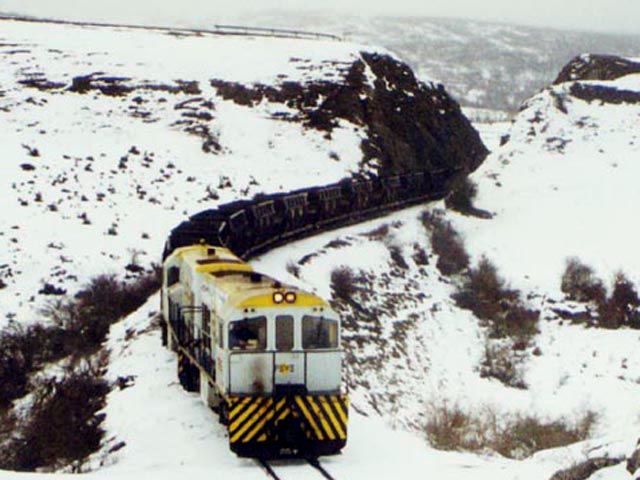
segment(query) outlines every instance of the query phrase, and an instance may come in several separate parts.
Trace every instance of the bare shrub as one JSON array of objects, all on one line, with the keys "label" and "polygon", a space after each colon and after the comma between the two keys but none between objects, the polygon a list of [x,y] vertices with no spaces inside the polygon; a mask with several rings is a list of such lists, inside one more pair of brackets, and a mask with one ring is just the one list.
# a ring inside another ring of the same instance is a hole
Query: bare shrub
[{"label": "bare shrub", "polygon": [[389,224],[385,223],[374,229],[368,232],[363,233],[362,235],[367,237],[373,240],[382,240],[389,235],[390,228]]},{"label": "bare shrub", "polygon": [[341,266],[334,269],[331,273],[331,285],[335,298],[346,301],[351,300],[357,289],[355,276],[352,270],[345,266]]},{"label": "bare shrub", "polygon": [[[14,324],[0,333],[0,413],[9,411],[13,400],[34,392],[34,401],[25,421],[17,426],[10,436],[1,436],[0,468],[19,470],[32,470],[43,467],[56,468],[84,458],[99,447],[102,432],[100,425],[102,418],[95,414],[102,408],[108,387],[99,368],[86,367],[80,370],[67,372],[62,379],[39,380],[31,375],[49,363],[73,355],[76,364],[79,358],[88,358],[96,352],[105,338],[112,323],[139,308],[160,285],[159,269],[155,268],[128,283],[118,281],[114,276],[95,277],[74,299],[57,299],[49,304],[41,314],[50,321],[47,325],[35,324],[25,328]],[[0,417],[0,435],[3,431],[5,422]]]},{"label": "bare shrub", "polygon": [[575,423],[564,420],[545,421],[534,415],[499,416],[493,409],[486,408],[477,413],[470,413],[455,405],[451,406],[446,403],[430,408],[425,426],[425,431],[430,442],[434,447],[447,450],[456,450],[479,451],[492,450],[506,457],[520,459],[525,458],[540,450],[567,445],[587,439],[598,417],[592,412],[587,412]]},{"label": "bare shrub", "polygon": [[7,470],[11,469],[15,464],[15,457],[12,443],[17,421],[16,417],[10,409],[0,409],[0,469]]},{"label": "bare shrub", "polygon": [[566,260],[565,270],[562,276],[561,285],[561,290],[571,300],[582,302],[587,302],[592,301],[598,303],[602,303],[606,296],[606,292],[603,282],[595,276],[593,269],[589,266],[583,263],[577,257],[572,257]]},{"label": "bare shrub", "polygon": [[40,324],[34,324],[27,327],[12,323],[0,333],[0,409],[8,407],[12,401],[25,395],[28,389],[29,377],[32,372],[41,368],[45,363],[57,360],[68,355],[70,346],[67,342],[70,334],[57,326],[44,326]]},{"label": "bare shrub", "polygon": [[83,345],[81,349],[94,350],[104,341],[112,323],[133,312],[145,303],[150,295],[160,288],[160,276],[158,268],[154,268],[152,272],[139,276],[135,281],[127,283],[119,281],[114,275],[103,275],[93,278],[86,287],[76,295],[75,312],[71,309],[67,309],[68,320],[73,331],[78,334]]},{"label": "bare shrub", "polygon": [[445,205],[452,210],[462,213],[468,213],[473,211],[474,207],[473,203],[477,195],[477,186],[469,177],[465,177],[460,181],[459,181],[445,200]]},{"label": "bare shrub", "polygon": [[480,419],[466,412],[457,405],[450,405],[443,403],[442,405],[432,406],[427,416],[428,420],[425,426],[426,433],[430,442],[435,448],[445,450],[463,450],[476,451],[481,450],[488,441],[487,433],[489,433],[483,425]]},{"label": "bare shrub", "polygon": [[41,313],[50,323],[46,325],[36,323],[25,327],[12,323],[0,333],[0,408],[5,407],[15,399],[24,396],[27,392],[29,375],[43,367],[47,363],[55,361],[70,355],[80,356],[95,351],[105,338],[111,323],[135,310],[145,302],[149,295],[159,287],[155,272],[141,277],[137,281],[127,284],[116,281],[114,277],[102,276],[92,280],[88,286],[78,294],[77,300],[57,299],[48,304]]},{"label": "bare shrub", "polygon": [[417,243],[413,245],[414,251],[412,258],[416,265],[420,266],[424,266],[429,264],[429,259],[427,254],[425,250]]},{"label": "bare shrub", "polygon": [[301,277],[300,276],[300,266],[296,263],[292,261],[289,261],[286,265],[286,271],[297,278]]},{"label": "bare shrub", "polygon": [[389,251],[391,259],[395,265],[404,270],[407,270],[409,267],[405,260],[400,247],[396,245],[388,245],[387,247]]},{"label": "bare shrub", "polygon": [[460,273],[468,267],[470,259],[463,242],[462,238],[449,222],[444,219],[441,212],[431,211],[424,211],[421,217],[421,220],[426,229],[429,231],[433,250],[438,256],[436,266],[443,275],[452,275]]},{"label": "bare shrub", "polygon": [[511,345],[490,345],[488,341],[485,345],[484,357],[481,364],[480,372],[480,376],[484,378],[494,378],[507,386],[520,389],[526,389],[527,386],[523,378],[523,373],[520,367],[513,348]]},{"label": "bare shrub", "polygon": [[607,328],[618,328],[622,326],[628,326],[634,328],[640,328],[640,299],[634,285],[622,272],[618,272],[614,279],[612,292],[610,297],[601,302],[598,308],[598,325]]},{"label": "bare shrub", "polygon": [[61,379],[46,380],[44,385],[40,385],[35,396],[35,400],[25,424],[21,427],[20,432],[13,441],[13,462],[12,469],[22,471],[32,471],[41,467],[59,468],[86,457],[99,448],[103,433],[100,425],[105,415],[96,415],[104,406],[105,396],[109,391],[108,385],[96,372],[89,368],[83,368],[76,371],[69,372]]},{"label": "bare shrub", "polygon": [[528,309],[522,302],[519,291],[508,288],[505,282],[498,274],[496,268],[486,257],[482,257],[477,266],[469,271],[466,279],[454,295],[454,299],[461,308],[469,309],[479,318],[488,322],[491,337],[496,338],[514,337],[522,341],[526,341],[537,332],[537,324],[539,317],[539,311]]}]

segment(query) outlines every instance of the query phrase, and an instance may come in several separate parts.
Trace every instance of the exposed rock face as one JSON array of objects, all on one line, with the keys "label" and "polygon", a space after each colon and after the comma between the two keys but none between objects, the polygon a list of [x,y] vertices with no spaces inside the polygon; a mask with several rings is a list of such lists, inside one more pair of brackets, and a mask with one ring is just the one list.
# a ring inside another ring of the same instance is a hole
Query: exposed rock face
[{"label": "exposed rock face", "polygon": [[570,87],[571,94],[576,97],[589,102],[595,100],[599,100],[606,103],[616,104],[627,103],[636,104],[640,103],[640,92],[619,89],[602,86],[580,84],[576,83]]},{"label": "exposed rock face", "polygon": [[640,470],[640,438],[637,443],[637,447],[634,453],[628,458],[626,466],[627,471],[632,475],[633,475]]},{"label": "exposed rock face", "polygon": [[553,84],[557,84],[569,81],[584,80],[614,80],[629,74],[640,73],[640,63],[620,57],[612,55],[603,55],[585,54],[575,58],[564,67]]},{"label": "exposed rock face", "polygon": [[345,71],[344,78],[336,82],[322,82],[308,83],[284,82],[277,87],[258,85],[248,87],[240,84],[215,80],[210,81],[222,97],[250,107],[265,98],[272,102],[285,104],[299,112],[295,117],[285,113],[274,115],[283,120],[301,121],[308,127],[326,131],[329,136],[341,119],[366,127],[369,136],[361,144],[365,163],[371,165],[379,174],[388,175],[424,169],[444,169],[453,173],[458,171],[469,172],[474,170],[482,163],[488,152],[477,133],[461,112],[459,105],[449,96],[441,85],[428,86],[418,82],[410,68],[405,64],[385,55],[362,53],[362,59],[355,62]]},{"label": "exposed rock face", "polygon": [[567,469],[556,472],[549,480],[586,480],[597,471],[607,467],[613,466],[620,463],[624,460],[620,458],[599,457],[597,458],[589,459],[579,464]]}]

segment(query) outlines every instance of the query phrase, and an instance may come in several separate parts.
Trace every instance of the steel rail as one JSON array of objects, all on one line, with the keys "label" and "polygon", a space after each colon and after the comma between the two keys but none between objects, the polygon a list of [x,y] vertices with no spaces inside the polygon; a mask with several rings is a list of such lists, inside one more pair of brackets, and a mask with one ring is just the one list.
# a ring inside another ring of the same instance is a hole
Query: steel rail
[{"label": "steel rail", "polygon": [[307,462],[313,467],[319,471],[327,480],[335,480],[335,478],[322,466],[317,458],[306,458]]},{"label": "steel rail", "polygon": [[274,479],[275,480],[281,480],[280,478],[275,472],[271,466],[267,461],[266,459],[255,459],[256,462],[266,471],[267,475]]}]

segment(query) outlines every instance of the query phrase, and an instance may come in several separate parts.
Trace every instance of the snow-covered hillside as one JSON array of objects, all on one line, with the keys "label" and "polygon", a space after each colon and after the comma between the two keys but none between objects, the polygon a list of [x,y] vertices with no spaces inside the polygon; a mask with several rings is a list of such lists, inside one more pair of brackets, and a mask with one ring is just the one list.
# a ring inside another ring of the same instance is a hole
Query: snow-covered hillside
[{"label": "snow-covered hillside", "polygon": [[[21,320],[29,316],[33,299],[46,283],[71,292],[91,274],[121,269],[132,261],[145,266],[156,260],[168,231],[184,217],[214,204],[262,192],[332,182],[359,170],[361,129],[356,126],[335,129],[331,143],[323,138],[324,133],[305,129],[300,123],[271,121],[272,113],[288,109],[266,103],[254,109],[219,100],[209,82],[213,78],[251,83],[260,82],[271,84],[285,78],[294,81],[331,78],[360,56],[358,45],[329,42],[289,42],[277,39],[197,38],[145,32],[103,30],[5,21],[2,25],[0,54],[2,61],[0,103],[3,209],[0,219],[0,275],[8,286],[2,290],[1,320],[17,315]],[[103,95],[99,88],[111,80],[103,80],[85,94],[65,90],[75,78],[89,75],[117,78],[136,89],[135,95]],[[208,137],[220,145],[220,150],[205,148]],[[328,161],[330,154],[341,160]],[[181,85],[180,79],[195,83]]]},{"label": "snow-covered hillside", "polygon": [[[555,297],[559,296],[560,279],[566,257],[576,256],[595,268],[599,275],[610,281],[615,271],[624,271],[638,285],[640,228],[636,220],[640,196],[636,180],[640,174],[640,96],[640,73],[632,73],[610,81],[584,80],[578,79],[553,85],[527,101],[512,123],[504,139],[506,144],[494,152],[473,177],[479,184],[478,205],[497,214],[492,221],[484,222],[462,217],[455,220],[467,235],[470,249],[477,257],[484,253],[490,256],[518,287]],[[601,92],[602,98],[587,98],[584,91]],[[637,96],[636,102],[624,100],[625,93]]]},{"label": "snow-covered hillside", "polygon": [[421,78],[438,80],[446,85],[450,92],[462,105],[512,111],[516,111],[521,102],[551,82],[562,66],[575,56],[584,52],[611,53],[622,55],[640,55],[639,36],[548,29],[451,18],[440,18],[377,16],[362,14],[279,11],[262,11],[259,6],[245,7],[241,14],[219,9],[217,5],[198,0],[185,0],[178,9],[173,3],[154,3],[152,7],[145,1],[132,2],[113,0],[108,4],[83,5],[71,0],[59,0],[54,4],[44,0],[4,0],[0,5],[0,12],[59,18],[126,22],[206,28],[216,24],[233,24],[302,29],[337,34],[356,42],[381,45],[395,52],[408,62]]},{"label": "snow-covered hillside", "polygon": [[[638,427],[636,402],[640,389],[632,373],[640,368],[639,337],[627,331],[607,332],[560,325],[557,321],[543,321],[535,341],[543,355],[528,359],[525,390],[509,388],[494,379],[480,378],[479,369],[487,334],[472,314],[455,306],[450,296],[456,285],[438,273],[432,253],[424,266],[413,259],[416,244],[429,251],[429,241],[418,217],[425,207],[415,207],[388,217],[328,233],[275,250],[253,262],[256,268],[331,298],[331,270],[344,265],[372,279],[375,296],[365,294],[372,287],[363,283],[357,297],[365,311],[376,315],[348,327],[345,333],[351,401],[349,442],[342,455],[324,459],[323,464],[337,478],[379,478],[400,474],[405,478],[422,478],[426,473],[445,479],[549,479],[554,472],[592,458],[626,456],[632,451]],[[201,404],[197,395],[185,393],[175,379],[176,357],[160,347],[160,331],[150,327],[158,302],[154,297],[141,310],[113,328],[108,346],[112,353],[109,379],[128,378],[126,389],[115,389],[108,397],[105,426],[108,442],[86,467],[103,467],[90,477],[129,478],[149,474],[168,476],[187,473],[194,478],[206,478],[214,469],[220,478],[265,478],[254,462],[237,458],[228,452],[226,436],[215,415]],[[562,448],[541,452],[523,460],[511,460],[491,453],[478,454],[437,451],[426,442],[425,423],[444,404],[461,406],[465,411],[494,415],[501,420],[517,414],[536,415],[544,419],[574,421],[589,409],[599,415],[591,440]],[[286,461],[275,466],[281,478],[320,478],[310,467]],[[631,479],[621,464],[600,472],[608,479]],[[395,246],[407,264],[401,269],[390,253]],[[291,265],[298,265],[295,277]]]},{"label": "snow-covered hillside", "polygon": [[[73,293],[89,276],[113,271],[122,272],[127,264],[149,265],[157,260],[169,230],[190,214],[239,198],[335,182],[347,176],[384,169],[389,162],[398,168],[420,167],[482,161],[484,148],[456,104],[434,85],[417,85],[410,70],[381,50],[347,42],[224,36],[68,26],[3,20],[0,35],[0,56],[5,67],[0,72],[0,146],[3,176],[0,180],[4,208],[0,216],[0,324],[10,319],[29,320],[53,294]],[[418,159],[410,142],[431,142],[442,158]],[[401,148],[386,152],[395,129],[412,136]],[[368,108],[370,120],[342,107],[345,97],[360,108]],[[409,98],[408,109],[416,108],[420,113],[396,111],[396,103]],[[412,134],[411,121],[420,129],[432,121],[425,133]],[[444,141],[420,138],[438,131]],[[379,128],[386,130],[380,135],[369,135]],[[331,102],[343,111],[334,114]],[[369,154],[362,153],[366,141]]]}]

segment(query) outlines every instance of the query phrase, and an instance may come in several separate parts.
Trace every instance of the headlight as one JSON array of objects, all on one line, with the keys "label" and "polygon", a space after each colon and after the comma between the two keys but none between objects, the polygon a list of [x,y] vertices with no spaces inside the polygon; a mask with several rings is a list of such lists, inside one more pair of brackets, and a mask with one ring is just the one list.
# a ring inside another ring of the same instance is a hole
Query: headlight
[{"label": "headlight", "polygon": [[284,297],[286,302],[289,303],[295,303],[295,302],[297,298],[295,292],[287,292]]},{"label": "headlight", "polygon": [[273,299],[274,303],[278,304],[283,302],[285,299],[285,297],[283,293],[281,292],[275,292],[273,295]]}]

